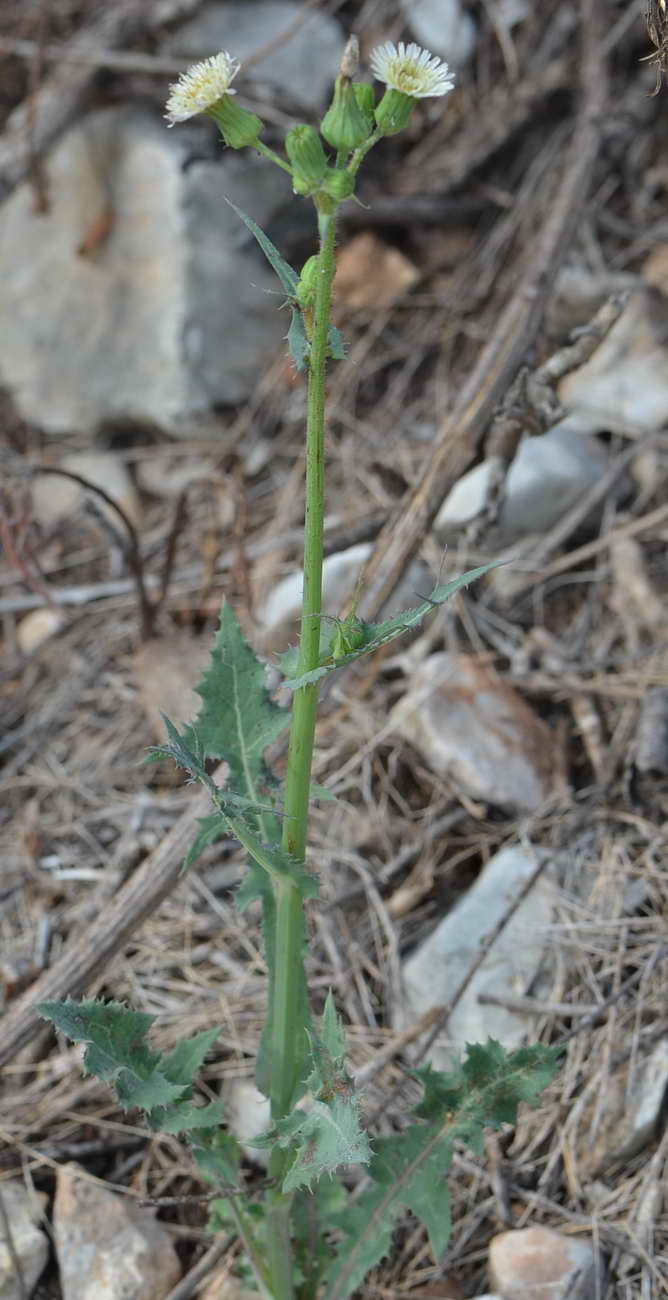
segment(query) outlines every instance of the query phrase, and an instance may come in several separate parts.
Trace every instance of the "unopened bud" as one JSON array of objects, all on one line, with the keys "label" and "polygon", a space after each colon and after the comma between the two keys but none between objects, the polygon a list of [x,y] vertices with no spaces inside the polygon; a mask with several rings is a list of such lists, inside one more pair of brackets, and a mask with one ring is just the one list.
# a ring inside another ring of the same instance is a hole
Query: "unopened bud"
[{"label": "unopened bud", "polygon": [[367,115],[359,106],[353,85],[348,78],[341,75],[336,79],[332,103],[321,123],[321,132],[326,141],[339,152],[347,154],[366,141],[371,133],[372,125]]},{"label": "unopened bud", "polygon": [[307,125],[297,125],[286,134],[285,147],[293,169],[293,185],[295,192],[308,195],[318,189],[327,169],[327,161],[321,140],[314,127]]},{"label": "unopened bud", "polygon": [[355,188],[355,177],[345,170],[329,167],[320,188],[329,196],[339,202],[351,197]]},{"label": "unopened bud", "polygon": [[302,308],[313,307],[315,302],[317,277],[319,264],[319,258],[317,254],[309,258],[302,269],[296,291],[297,300]]}]

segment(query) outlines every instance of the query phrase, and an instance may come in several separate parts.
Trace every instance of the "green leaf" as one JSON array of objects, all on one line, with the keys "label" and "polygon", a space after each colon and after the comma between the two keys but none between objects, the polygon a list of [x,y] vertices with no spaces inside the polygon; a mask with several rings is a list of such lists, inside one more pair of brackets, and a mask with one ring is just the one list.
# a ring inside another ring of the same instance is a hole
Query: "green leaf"
[{"label": "green leaf", "polygon": [[344,1067],[345,1039],[330,990],[327,998],[319,1036],[310,1032],[311,1054],[311,1069],[307,1082],[310,1095],[306,1097],[284,1118],[277,1121],[267,1133],[252,1141],[252,1146],[296,1148],[295,1157],[284,1178],[283,1189],[286,1193],[302,1187],[308,1188],[324,1174],[332,1174],[339,1166],[354,1163],[367,1163],[372,1156],[367,1135],[361,1128],[356,1093]]},{"label": "green leaf", "polygon": [[291,310],[291,322],[287,336],[288,350],[297,370],[301,372],[305,370],[310,354],[310,344],[307,337],[302,312],[294,306]]},{"label": "green leaf", "polygon": [[154,1016],[132,1010],[116,1002],[104,1003],[94,1000],[78,1002],[69,998],[63,1002],[49,1001],[36,1004],[38,1015],[52,1022],[57,1029],[72,1041],[89,1044],[84,1057],[84,1069],[107,1082],[113,1080],[122,1068],[127,1067],[149,1076],[159,1061],[159,1053],[151,1050],[145,1040],[148,1030],[154,1022]]},{"label": "green leaf", "polygon": [[[356,645],[348,652],[336,657],[332,654],[318,667],[298,677],[286,678],[282,684],[293,690],[315,682],[337,669],[355,661],[364,655],[370,654],[407,631],[418,626],[433,608],[442,604],[458,591],[499,564],[501,561],[494,561],[473,569],[445,584],[437,586],[419,605],[380,623],[367,623],[360,619],[355,620]],[[284,671],[293,672],[294,656],[281,661]],[[335,627],[333,639],[335,640],[337,631]]]},{"label": "green leaf", "polygon": [[287,263],[268,237],[256,223],[227,197],[226,202],[233,209],[244,224],[257,241],[265,256],[277,275],[286,294],[290,301],[295,300],[299,277],[292,267]]},{"label": "green leaf", "polygon": [[154,1020],[153,1016],[134,1011],[120,1004],[95,1001],[67,1002],[48,1002],[37,1004],[38,1013],[50,1021],[73,1041],[87,1043],[84,1059],[84,1070],[112,1084],[121,1105],[128,1110],[137,1107],[144,1111],[148,1125],[155,1130],[176,1133],[219,1126],[223,1116],[222,1103],[216,1102],[200,1107],[192,1103],[192,1081],[207,1052],[219,1034],[218,1029],[205,1031],[178,1045],[167,1056],[152,1050],[145,1039]]},{"label": "green leaf", "polygon": [[271,699],[265,685],[265,668],[244,638],[231,606],[226,602],[222,606],[219,629],[212,652],[210,665],[197,689],[203,701],[198,717],[182,734],[182,740],[190,749],[199,750],[204,758],[225,759],[230,767],[230,787],[239,796],[259,805],[263,803],[260,792],[273,783],[263,759],[263,752],[289,724],[289,712],[278,707]]},{"label": "green leaf", "polygon": [[560,1049],[538,1045],[507,1054],[498,1042],[468,1046],[466,1060],[447,1075],[427,1067],[415,1072],[426,1090],[416,1114],[419,1121],[394,1137],[378,1139],[369,1171],[370,1182],[358,1198],[332,1224],[344,1232],[328,1274],[328,1300],[344,1300],[390,1249],[393,1223],[403,1206],[413,1212],[426,1227],[437,1259],[446,1249],[450,1230],[448,1195],[444,1180],[450,1168],[454,1143],[460,1141],[481,1152],[485,1127],[516,1122],[519,1101],[533,1102],[553,1075]]},{"label": "green leaf", "polygon": [[163,1058],[163,1069],[166,1077],[174,1082],[178,1082],[186,1086],[191,1084],[194,1076],[203,1063],[207,1053],[219,1036],[221,1031],[217,1028],[203,1031],[189,1039],[180,1041],[168,1055]]},{"label": "green leaf", "polygon": [[218,1128],[224,1121],[224,1104],[221,1100],[197,1107],[187,1100],[174,1106],[152,1110],[148,1118],[151,1128],[155,1131],[171,1134],[188,1133],[203,1129]]},{"label": "green leaf", "polygon": [[237,1183],[241,1158],[241,1149],[237,1140],[229,1133],[217,1132],[212,1139],[193,1146],[193,1156],[198,1167],[207,1181],[217,1185],[236,1187]]},{"label": "green leaf", "polygon": [[331,988],[327,994],[320,1032],[320,1036],[323,1046],[334,1061],[338,1064],[343,1063],[346,1047],[345,1032],[335,1006]]},{"label": "green leaf", "polygon": [[[305,369],[310,353],[310,345],[297,299],[298,274],[286,261],[262,229],[246,214],[227,198],[227,203],[236,213],[257,241],[263,253],[275,272],[283,288],[291,308],[291,322],[287,336],[289,353],[298,371]],[[345,345],[340,331],[335,326],[330,325],[328,335],[328,350],[331,357],[336,360],[345,360]]]},{"label": "green leaf", "polygon": [[282,1187],[285,1193],[303,1187],[309,1187],[324,1174],[330,1174],[343,1164],[368,1163],[371,1154],[367,1135],[360,1127],[357,1108],[352,1099],[336,1096],[329,1104],[314,1098],[306,1101],[275,1125],[270,1132],[252,1140],[251,1145],[255,1147],[269,1147],[298,1148],[295,1158],[284,1179]]}]

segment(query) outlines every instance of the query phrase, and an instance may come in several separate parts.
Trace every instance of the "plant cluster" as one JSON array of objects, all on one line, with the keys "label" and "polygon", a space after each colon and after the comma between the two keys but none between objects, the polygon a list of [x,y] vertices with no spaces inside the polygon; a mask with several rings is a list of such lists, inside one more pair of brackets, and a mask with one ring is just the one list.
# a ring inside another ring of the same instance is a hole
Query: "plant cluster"
[{"label": "plant cluster", "polygon": [[[555,1057],[552,1049],[535,1045],[507,1054],[497,1042],[469,1047],[465,1061],[448,1075],[426,1068],[415,1072],[424,1092],[419,1107],[395,1136],[371,1138],[361,1122],[357,1093],[345,1065],[345,1037],[330,992],[317,1028],[310,1013],[304,963],[305,901],[318,895],[318,881],[305,864],[313,747],[320,680],[420,624],[428,613],[491,566],[482,566],[441,585],[401,615],[373,624],[356,615],[327,623],[322,614],[326,370],[329,361],[344,359],[343,341],[330,319],[338,206],[353,196],[360,164],[376,142],[405,128],[419,98],[445,95],[454,85],[446,64],[415,45],[382,45],[371,53],[371,71],[386,87],[377,102],[371,84],[355,81],[357,50],[354,39],[346,50],[330,105],[319,126],[297,125],[287,132],[284,157],[261,141],[262,121],[239,104],[232,84],[240,65],[227,51],[194,66],[171,90],[166,110],[170,126],[203,112],[214,119],[228,148],[253,148],[291,175],[294,192],[314,202],[320,249],[297,274],[247,215],[239,213],[279,276],[291,313],[288,345],[295,365],[308,375],[305,495],[304,596],[299,647],[282,658],[283,683],[292,693],[292,710],[280,707],[266,690],[264,666],[245,641],[231,606],[225,602],[209,668],[198,690],[203,704],[195,722],[180,732],[166,719],[167,743],[154,751],[154,757],[170,756],[209,792],[213,811],[202,823],[185,865],[222,835],[233,834],[248,853],[248,869],[236,899],[240,909],[260,900],[269,980],[269,1010],[257,1063],[257,1084],[271,1102],[271,1128],[253,1144],[269,1150],[269,1184],[262,1204],[242,1194],[239,1145],[225,1128],[222,1102],[198,1103],[192,1082],[218,1032],[201,1033],[162,1056],[146,1042],[152,1017],[113,1003],[43,1003],[38,1010],[73,1041],[86,1043],[85,1069],[112,1084],[123,1107],[141,1107],[151,1130],[188,1134],[199,1170],[220,1193],[212,1203],[212,1228],[236,1226],[260,1290],[272,1300],[310,1300],[324,1287],[329,1300],[344,1300],[388,1251],[397,1214],[407,1208],[423,1222],[437,1258],[446,1248],[450,1229],[446,1178],[457,1141],[480,1151],[484,1127],[514,1122],[518,1103],[533,1100],[551,1077]],[[266,759],[266,751],[289,724],[287,775],[283,789]],[[353,1197],[338,1172],[352,1164],[366,1166],[368,1177]],[[225,759],[230,773],[223,789],[210,776],[211,762]]]}]

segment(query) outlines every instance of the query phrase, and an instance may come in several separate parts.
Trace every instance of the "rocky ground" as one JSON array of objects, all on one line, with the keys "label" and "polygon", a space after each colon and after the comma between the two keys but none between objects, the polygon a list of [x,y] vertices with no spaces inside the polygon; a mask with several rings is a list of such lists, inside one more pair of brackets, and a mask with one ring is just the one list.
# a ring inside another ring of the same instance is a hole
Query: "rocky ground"
[{"label": "rocky ground", "polygon": [[[336,0],[70,1],[44,6],[17,0],[0,9],[0,375],[4,484],[0,501],[2,639],[1,1078],[0,1279],[1,1295],[71,1300],[88,1268],[107,1297],[126,1264],[143,1278],[132,1296],[220,1296],[237,1247],[206,1238],[206,1199],[182,1144],[147,1134],[94,1080],[82,1078],[78,1053],[46,1031],[30,1008],[46,994],[99,993],[155,1014],[160,1047],[187,1031],[222,1026],[203,1076],[243,1128],[254,1123],[252,1081],[266,988],[258,925],[233,909],[244,860],[232,843],[207,851],[185,879],[178,872],[203,805],[168,765],[141,766],[147,747],[162,735],[161,710],[178,722],[191,716],[223,596],[269,662],[293,639],[299,596],[304,385],[284,356],[285,315],[274,279],[224,197],[251,213],[294,265],[314,251],[311,212],[261,159],[224,153],[204,120],[168,132],[163,116],[167,85],[193,59],[229,47],[245,61],[238,92],[265,120],[271,144],[295,121],[318,122],[348,33],[358,34],[364,59],[379,40],[415,39],[455,65],[457,88],[445,101],[425,101],[405,134],[379,146],[341,223],[336,311],[350,357],[332,370],[326,584],[327,610],[340,612],[364,570],[362,614],[410,606],[435,583],[494,556],[507,562],[408,636],[335,679],[319,725],[315,778],[337,797],[314,812],[312,859],[325,900],[312,908],[309,971],[315,1004],[334,986],[367,1113],[400,1124],[410,1063],[425,1055],[445,1067],[469,1040],[562,1042],[563,1067],[537,1110],[489,1141],[485,1159],[459,1150],[451,1182],[453,1231],[446,1259],[434,1261],[425,1235],[408,1216],[396,1232],[392,1256],[368,1279],[370,1294],[513,1299],[648,1300],[668,1293],[666,940],[668,768],[668,434],[668,164],[660,52],[668,27],[663,6],[587,0]],[[1,1245],[6,1215],[15,1254]]]}]

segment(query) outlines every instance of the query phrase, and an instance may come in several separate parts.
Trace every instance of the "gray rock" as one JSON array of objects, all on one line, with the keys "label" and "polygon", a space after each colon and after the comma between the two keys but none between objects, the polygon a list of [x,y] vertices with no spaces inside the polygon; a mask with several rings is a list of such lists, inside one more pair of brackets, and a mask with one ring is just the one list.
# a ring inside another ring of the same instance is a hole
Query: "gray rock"
[{"label": "gray rock", "polygon": [[[13,1246],[19,1261],[27,1294],[31,1295],[45,1266],[49,1253],[48,1237],[37,1225],[41,1219],[47,1200],[46,1194],[30,1191],[21,1181],[8,1181],[0,1184],[0,1193],[10,1229]],[[4,1300],[22,1300],[22,1292],[8,1245],[3,1220],[0,1216],[0,1297]]]},{"label": "gray rock", "polygon": [[[475,974],[447,1023],[447,1037],[437,1039],[427,1057],[436,1068],[448,1070],[461,1055],[467,1042],[483,1042],[492,1036],[509,1049],[519,1046],[531,1029],[531,1017],[478,1001],[479,994],[525,996],[542,965],[553,914],[552,889],[545,871],[519,906]],[[394,1024],[400,1029],[412,1023],[433,1006],[446,1005],[478,955],[480,943],[490,933],[533,871],[538,858],[515,846],[498,852],[483,870],[474,885],[403,965],[401,975],[402,998],[394,1013]]]},{"label": "gray rock", "polygon": [[602,1294],[603,1264],[589,1239],[567,1236],[541,1226],[535,1226],[530,1228],[504,1232],[493,1238],[489,1250],[489,1267],[492,1283],[506,1300],[593,1300]]},{"label": "gray rock", "polygon": [[582,432],[596,432],[601,430],[649,432],[662,427],[668,418],[668,355],[665,344],[668,309],[665,297],[656,291],[645,290],[632,297],[619,318],[586,364],[564,378],[558,388],[559,398]]},{"label": "gray rock", "polygon": [[389,719],[395,731],[411,743],[437,775],[451,778],[475,798],[518,811],[533,811],[552,794],[565,788],[558,760],[558,752],[550,731],[512,687],[492,675],[472,657],[438,653],[430,656],[416,669],[408,693],[396,704]]},{"label": "gray rock", "polygon": [[[541,534],[553,526],[610,465],[606,448],[594,438],[578,431],[570,421],[564,421],[544,435],[524,438],[507,477],[504,499],[495,528],[495,543],[505,545],[534,534]],[[435,521],[436,534],[442,541],[473,520],[484,506],[492,468],[488,459],[464,475],[455,485],[441,507]]]},{"label": "gray rock", "polygon": [[465,64],[472,55],[476,42],[476,26],[471,17],[462,7],[461,0],[399,0],[406,20],[416,41],[431,52],[445,59],[456,68]]},{"label": "gray rock", "polygon": [[[289,179],[263,160],[229,153],[220,163],[196,163],[184,169],[187,146],[156,117],[133,108],[112,108],[92,114],[63,137],[49,159],[51,205],[48,214],[34,215],[30,186],[20,186],[0,211],[0,331],[3,337],[0,383],[9,389],[24,417],[48,432],[89,431],[113,422],[157,425],[178,434],[191,431],[193,420],[216,403],[238,403],[255,387],[258,371],[280,344],[288,326],[280,305],[277,283],[242,223],[223,200],[227,195],[261,224],[291,195]],[[111,202],[114,218],[108,234],[84,256],[77,252]]]},{"label": "gray rock", "polygon": [[181,26],[169,41],[169,51],[193,60],[207,57],[225,48],[242,62],[287,32],[301,18],[302,22],[286,42],[270,50],[265,57],[249,68],[249,77],[276,86],[305,108],[317,109],[323,106],[337,73],[345,42],[341,27],[332,17],[316,10],[305,14],[302,5],[284,0],[226,0],[226,3],[205,3],[195,18]]},{"label": "gray rock", "polygon": [[128,1197],[120,1196],[89,1180],[77,1165],[69,1164],[59,1168],[53,1217],[55,1242],[59,1265],[63,1300],[162,1300],[182,1274],[178,1257],[167,1232],[146,1209],[137,1205]]}]

